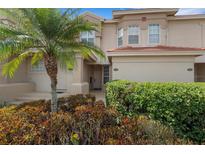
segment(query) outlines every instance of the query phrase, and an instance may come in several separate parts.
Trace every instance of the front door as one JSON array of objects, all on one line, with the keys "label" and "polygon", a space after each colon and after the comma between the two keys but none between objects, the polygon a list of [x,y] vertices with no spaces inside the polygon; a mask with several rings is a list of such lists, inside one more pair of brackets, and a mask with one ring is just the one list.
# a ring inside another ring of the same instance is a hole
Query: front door
[{"label": "front door", "polygon": [[101,90],[102,86],[102,66],[101,65],[97,65],[93,67],[93,75],[92,79],[93,77],[92,81],[93,79],[92,84],[92,89],[97,90]]}]

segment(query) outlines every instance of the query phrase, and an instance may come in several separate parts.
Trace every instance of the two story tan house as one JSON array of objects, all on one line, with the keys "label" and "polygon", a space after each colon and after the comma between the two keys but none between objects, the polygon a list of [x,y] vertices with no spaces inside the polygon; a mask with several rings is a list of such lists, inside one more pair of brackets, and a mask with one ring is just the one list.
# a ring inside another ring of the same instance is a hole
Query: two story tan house
[{"label": "two story tan house", "polygon": [[[107,20],[90,12],[87,12],[82,15],[85,19],[100,25],[99,32],[86,32],[82,33],[80,39],[87,42],[92,43],[100,47],[107,55],[107,60],[102,60],[94,56],[89,59],[82,59],[82,57],[77,57],[77,65],[73,71],[59,69],[58,76],[58,92],[67,92],[72,94],[77,93],[87,93],[91,90],[101,90],[104,88],[104,84],[110,80],[123,79],[141,82],[147,81],[154,82],[167,82],[171,81],[182,82],[201,82],[205,81],[205,15],[186,15],[176,16],[178,9],[146,9],[136,10],[125,10],[113,11],[111,20]],[[31,91],[46,92],[50,92],[50,81],[46,73],[43,63],[40,63],[36,66],[30,66],[29,58],[20,68],[13,79],[0,77],[0,96],[13,97],[22,93]]]}]

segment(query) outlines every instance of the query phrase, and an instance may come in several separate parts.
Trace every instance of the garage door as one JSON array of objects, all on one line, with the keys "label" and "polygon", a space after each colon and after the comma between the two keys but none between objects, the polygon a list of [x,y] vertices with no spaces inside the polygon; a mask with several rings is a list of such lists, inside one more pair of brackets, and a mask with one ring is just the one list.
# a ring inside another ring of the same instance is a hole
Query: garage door
[{"label": "garage door", "polygon": [[114,62],[112,68],[112,78],[115,79],[122,79],[136,81],[145,82],[143,81],[158,82],[166,82],[170,81],[185,82],[193,82],[194,80],[194,70],[193,63],[189,62]]}]

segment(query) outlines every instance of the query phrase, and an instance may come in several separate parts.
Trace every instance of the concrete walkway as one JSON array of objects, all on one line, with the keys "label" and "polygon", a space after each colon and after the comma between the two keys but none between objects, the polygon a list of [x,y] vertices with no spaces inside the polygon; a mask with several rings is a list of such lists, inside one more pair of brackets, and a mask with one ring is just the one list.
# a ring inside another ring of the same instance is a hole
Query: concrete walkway
[{"label": "concrete walkway", "polygon": [[101,100],[105,102],[105,92],[101,91],[91,91],[90,94],[95,95],[96,99],[97,100]]},{"label": "concrete walkway", "polygon": [[[38,100],[43,100],[41,99],[47,100],[51,99],[51,95],[50,93],[42,92],[30,92],[28,93],[24,93],[24,94],[19,96],[19,97],[14,98],[13,100],[9,100],[8,103],[11,104],[21,104],[25,102],[28,102]],[[59,99],[61,97],[66,97],[70,95],[69,93],[62,93],[57,95]]]}]

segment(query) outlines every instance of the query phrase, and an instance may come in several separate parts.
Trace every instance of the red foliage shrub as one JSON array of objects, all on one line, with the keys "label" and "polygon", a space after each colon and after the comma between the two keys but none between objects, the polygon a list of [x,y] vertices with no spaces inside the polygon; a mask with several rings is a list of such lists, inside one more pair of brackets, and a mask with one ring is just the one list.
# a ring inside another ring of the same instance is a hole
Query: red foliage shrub
[{"label": "red foliage shrub", "polygon": [[[11,106],[0,109],[0,144],[185,144],[189,143],[179,139],[174,135],[172,130],[162,125],[158,122],[149,119],[143,116],[136,117],[131,119],[127,117],[123,117],[113,108],[106,108],[103,101],[92,102],[96,99],[89,96],[78,95],[76,96],[72,96],[68,98],[63,98],[58,101],[61,101],[60,105],[61,110],[57,113],[50,113],[50,102],[42,100],[24,104],[17,106]],[[66,108],[61,108],[65,104]]]}]

